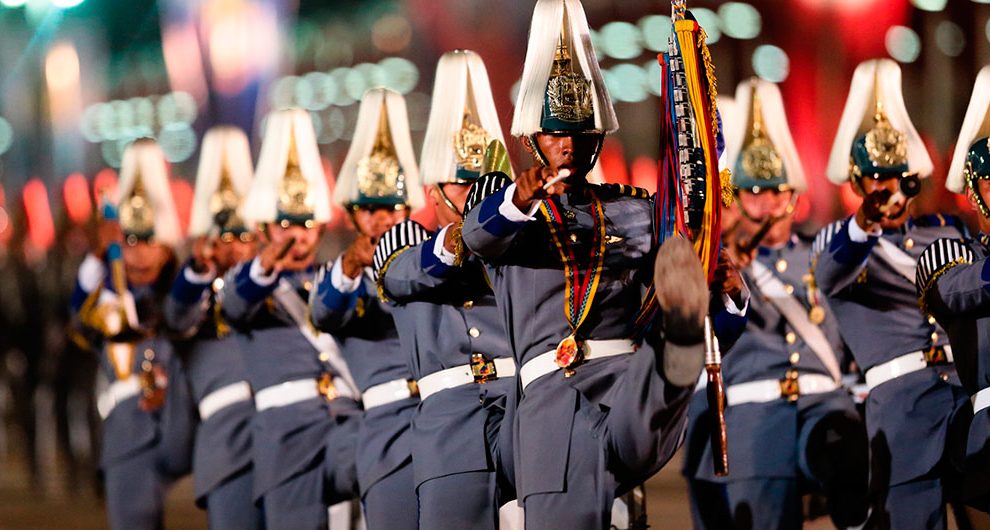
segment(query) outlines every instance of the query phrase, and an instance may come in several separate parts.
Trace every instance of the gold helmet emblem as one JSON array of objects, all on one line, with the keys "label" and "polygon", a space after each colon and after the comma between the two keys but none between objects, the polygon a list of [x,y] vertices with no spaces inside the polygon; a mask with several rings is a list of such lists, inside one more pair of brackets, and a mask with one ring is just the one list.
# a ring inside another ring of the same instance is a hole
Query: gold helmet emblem
[{"label": "gold helmet emblem", "polygon": [[767,135],[758,90],[757,82],[754,80],[751,84],[751,97],[750,116],[751,124],[749,137],[742,153],[742,169],[750,176],[759,180],[768,180],[781,176],[783,169],[783,162],[781,157]]},{"label": "gold helmet emblem", "polygon": [[549,111],[552,116],[565,122],[578,123],[587,119],[593,114],[592,92],[591,85],[589,81],[574,71],[572,61],[565,24],[561,31],[560,38],[556,49],[554,61],[546,91]]},{"label": "gold helmet emblem", "polygon": [[490,134],[471,120],[470,112],[465,110],[461,129],[455,134],[453,144],[456,163],[461,167],[470,171],[479,172],[483,166],[486,147],[491,140]]},{"label": "gold helmet emblem", "polygon": [[314,211],[313,198],[309,192],[309,184],[300,169],[294,130],[290,128],[290,134],[287,167],[278,188],[278,210],[288,215],[301,217],[312,216]]},{"label": "gold helmet emblem", "polygon": [[358,181],[358,188],[361,195],[368,198],[379,198],[397,196],[404,196],[404,176],[393,144],[385,101],[383,99],[379,119],[379,123],[375,143],[369,155],[359,161],[356,170]]}]

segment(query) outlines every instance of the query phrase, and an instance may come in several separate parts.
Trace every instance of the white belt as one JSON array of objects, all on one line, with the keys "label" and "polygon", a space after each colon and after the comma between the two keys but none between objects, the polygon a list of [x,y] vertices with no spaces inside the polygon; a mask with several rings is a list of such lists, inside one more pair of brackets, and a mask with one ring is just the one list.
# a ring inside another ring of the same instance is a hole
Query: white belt
[{"label": "white belt", "polygon": [[321,396],[315,379],[300,379],[270,386],[260,390],[255,395],[256,410],[260,412],[270,408],[283,407]]},{"label": "white belt", "polygon": [[[583,360],[590,360],[631,353],[635,350],[635,345],[630,339],[613,339],[611,340],[588,340],[583,342]],[[556,363],[556,350],[552,350],[541,354],[525,363],[521,368],[519,374],[523,389],[535,380],[560,368]]]},{"label": "white belt", "polygon": [[[467,384],[476,383],[471,363],[437,371],[418,380],[418,384],[420,396],[423,400],[432,395],[443,390]],[[516,368],[515,361],[511,358],[496,358],[490,361],[495,365],[494,378],[512,377],[516,375]]]},{"label": "white belt", "polygon": [[[928,365],[923,351],[911,352],[870,368],[865,375],[866,383],[869,390],[873,389],[881,384],[901,376],[924,369]],[[946,355],[948,362],[953,362],[952,350],[948,344],[942,347]]]},{"label": "white belt", "polygon": [[985,389],[978,391],[971,399],[973,405],[974,415],[984,409],[990,407],[990,388],[985,388]]},{"label": "white belt", "polygon": [[224,386],[208,394],[201,399],[198,406],[201,421],[205,421],[211,416],[222,409],[237,403],[251,400],[252,396],[252,392],[249,384],[245,381],[239,381],[234,383]]},{"label": "white belt", "polygon": [[139,378],[133,375],[125,379],[113,381],[97,399],[97,405],[98,411],[102,419],[108,418],[115,407],[124,401],[140,394],[142,390]]},{"label": "white belt", "polygon": [[362,399],[365,410],[384,405],[412,397],[418,395],[416,391],[416,382],[401,378],[370,387],[362,393]]},{"label": "white belt", "polygon": [[[727,405],[731,406],[749,403],[765,403],[784,398],[781,380],[773,379],[768,379],[737,384],[728,386],[725,391]],[[829,376],[819,374],[804,374],[797,377],[797,396],[825,393],[836,390],[840,386]]]}]

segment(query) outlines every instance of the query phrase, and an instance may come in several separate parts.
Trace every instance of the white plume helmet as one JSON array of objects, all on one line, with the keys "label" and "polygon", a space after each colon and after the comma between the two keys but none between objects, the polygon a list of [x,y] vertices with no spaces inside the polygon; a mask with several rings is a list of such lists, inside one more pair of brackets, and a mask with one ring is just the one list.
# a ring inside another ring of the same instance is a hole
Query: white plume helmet
[{"label": "white plume helmet", "polygon": [[225,176],[229,179],[229,183],[239,203],[243,202],[250,191],[253,174],[253,166],[248,138],[241,129],[231,126],[216,126],[206,132],[201,146],[189,230],[189,237],[197,237],[207,234],[213,226],[216,212],[212,211],[211,203]]},{"label": "white plume helmet", "polygon": [[[718,160],[719,171],[727,169],[732,170],[728,153],[733,149],[731,144],[732,136],[729,132],[736,126],[736,122],[740,120],[735,99],[731,96],[721,94],[717,96],[717,107],[721,121],[721,127],[722,135],[725,146]],[[735,149],[740,148],[736,145]]]},{"label": "white plume helmet", "polygon": [[857,68],[852,79],[850,90],[831,151],[826,172],[829,180],[839,185],[850,179],[850,153],[854,141],[873,127],[877,100],[881,103],[882,109],[892,128],[905,135],[907,146],[907,161],[909,169],[923,178],[929,176],[933,170],[933,162],[919,134],[911,121],[903,100],[901,70],[895,62],[889,59],[876,59],[861,63]]},{"label": "white plume helmet", "polygon": [[[807,189],[805,173],[789,127],[781,93],[776,84],[755,77],[739,83],[735,94],[732,122],[724,126],[728,167],[734,171],[744,150],[749,144],[755,123],[759,120],[762,131],[779,157],[789,187],[798,192],[803,192]],[[753,101],[754,90],[759,101],[760,116],[756,116]],[[719,103],[721,111],[721,97]]]},{"label": "white plume helmet", "polygon": [[[480,56],[471,50],[456,50],[445,53],[439,60],[434,83],[430,115],[421,154],[420,169],[424,186],[456,181],[457,159],[455,155],[455,138],[462,130],[466,113],[470,115],[470,122],[484,130],[489,140],[496,139],[505,144],[493,98],[486,68]],[[488,142],[484,142],[482,149],[487,147]]]},{"label": "white plume helmet", "polygon": [[985,66],[979,71],[961,129],[955,145],[952,159],[946,181],[946,188],[955,193],[963,193],[966,187],[965,172],[968,152],[971,146],[979,139],[990,136],[990,91],[990,66]]},{"label": "white plume helmet", "polygon": [[618,129],[618,123],[591,41],[590,33],[584,10],[580,0],[538,0],[533,13],[523,74],[515,107],[511,133],[515,136],[528,136],[541,131],[546,93],[558,46],[563,32],[567,46],[573,55],[573,67],[575,72],[585,78],[591,85],[595,129],[611,134]]},{"label": "white plume helmet", "polygon": [[[310,116],[305,110],[291,108],[274,112],[267,117],[260,155],[251,188],[240,210],[240,217],[249,223],[268,223],[276,221],[280,215],[280,190],[293,156],[298,166],[298,172],[305,185],[307,214],[317,223],[327,223],[331,218],[328,188]],[[295,152],[290,156],[292,148]]]},{"label": "white plume helmet", "polygon": [[171,189],[167,162],[161,149],[154,139],[141,138],[128,145],[124,150],[118,186],[118,209],[122,215],[121,223],[124,230],[128,231],[124,213],[131,205],[132,196],[142,195],[151,211],[150,226],[155,241],[174,248],[181,243],[182,238],[181,229]]},{"label": "white plume helmet", "polygon": [[401,171],[404,181],[400,183],[404,189],[405,203],[414,211],[425,204],[425,196],[420,182],[418,168],[411,141],[406,104],[403,96],[397,92],[386,88],[373,88],[364,93],[361,102],[356,127],[350,147],[337,177],[334,200],[338,204],[345,207],[352,205],[361,199],[360,166],[366,163],[379,141],[380,125],[388,125],[388,138]]}]

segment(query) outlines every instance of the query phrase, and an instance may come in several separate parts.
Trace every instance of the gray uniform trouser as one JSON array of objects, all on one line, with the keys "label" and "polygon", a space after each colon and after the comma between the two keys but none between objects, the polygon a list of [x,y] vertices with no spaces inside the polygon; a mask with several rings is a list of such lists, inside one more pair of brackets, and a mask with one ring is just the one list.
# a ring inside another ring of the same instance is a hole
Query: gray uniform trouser
[{"label": "gray uniform trouser", "polygon": [[259,530],[264,528],[264,520],[262,512],[254,503],[252,490],[253,478],[251,471],[247,470],[229,479],[216,487],[206,495],[206,506],[210,530]]},{"label": "gray uniform trouser", "polygon": [[453,530],[496,530],[498,526],[497,474],[489,471],[477,471],[453,474],[424,481],[418,489],[420,507],[419,520],[420,529],[443,528]]},{"label": "gray uniform trouser", "polygon": [[110,528],[117,530],[154,530],[163,528],[164,495],[168,483],[158,470],[157,456],[155,450],[144,450],[122,461],[112,463],[104,468],[106,503]]},{"label": "gray uniform trouser", "polygon": [[[373,484],[364,494],[362,501],[368,530],[415,530],[419,529],[417,516],[418,504],[415,491],[412,463],[409,459],[402,466]],[[450,528],[445,525],[434,528]]]}]

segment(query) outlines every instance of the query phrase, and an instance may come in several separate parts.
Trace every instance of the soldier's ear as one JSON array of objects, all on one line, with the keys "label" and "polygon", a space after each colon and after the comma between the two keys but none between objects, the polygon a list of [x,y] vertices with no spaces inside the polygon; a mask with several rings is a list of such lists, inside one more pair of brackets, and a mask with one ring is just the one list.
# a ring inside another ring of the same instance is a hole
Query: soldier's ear
[{"label": "soldier's ear", "polygon": [[529,154],[535,157],[537,155],[530,136],[525,136],[521,138],[523,145]]}]

